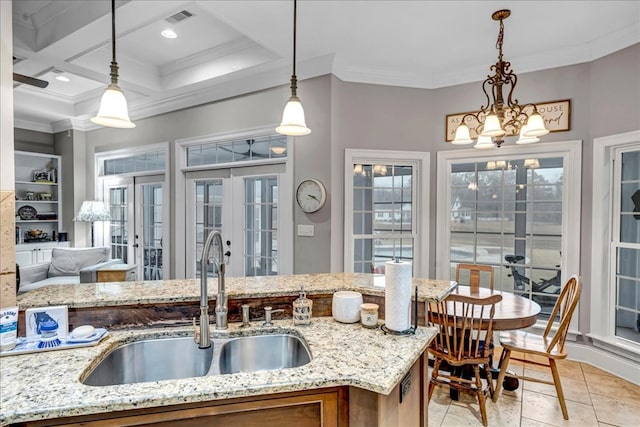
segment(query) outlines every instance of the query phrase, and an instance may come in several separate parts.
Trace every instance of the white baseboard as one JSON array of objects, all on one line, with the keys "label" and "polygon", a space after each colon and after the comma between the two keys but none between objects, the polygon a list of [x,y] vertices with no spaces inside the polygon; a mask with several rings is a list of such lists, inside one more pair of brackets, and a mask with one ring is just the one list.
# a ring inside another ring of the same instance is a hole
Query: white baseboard
[{"label": "white baseboard", "polygon": [[569,360],[581,362],[590,364],[609,373],[640,386],[640,364],[628,359],[616,355],[604,350],[588,345],[579,344],[574,342],[569,342],[567,339],[566,346]]}]

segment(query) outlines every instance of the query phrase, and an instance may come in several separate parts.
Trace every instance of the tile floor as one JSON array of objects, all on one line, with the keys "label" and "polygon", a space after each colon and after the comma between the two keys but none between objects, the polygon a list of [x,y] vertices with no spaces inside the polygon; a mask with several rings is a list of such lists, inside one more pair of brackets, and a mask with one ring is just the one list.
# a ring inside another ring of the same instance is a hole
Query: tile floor
[{"label": "tile floor", "polygon": [[[559,370],[570,419],[564,421],[556,395],[554,386],[527,381],[520,382],[520,387],[514,391],[501,390],[501,395],[496,403],[490,400],[487,402],[488,426],[538,427],[553,426],[608,427],[613,426],[640,426],[640,387],[588,364],[564,360],[559,362]],[[462,393],[459,401],[451,401],[447,387],[437,387],[429,404],[428,415],[429,427],[482,426],[478,403],[474,396]],[[528,364],[524,366],[516,362],[510,362],[510,370],[522,373],[524,369],[527,376],[552,380],[551,374],[548,368]],[[495,354],[499,356],[498,348]]]}]

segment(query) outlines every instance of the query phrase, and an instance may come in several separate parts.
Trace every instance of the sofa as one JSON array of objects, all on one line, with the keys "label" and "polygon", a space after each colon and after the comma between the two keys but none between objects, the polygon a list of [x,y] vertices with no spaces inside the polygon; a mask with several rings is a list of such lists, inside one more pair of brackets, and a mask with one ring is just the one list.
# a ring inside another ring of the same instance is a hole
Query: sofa
[{"label": "sofa", "polygon": [[16,293],[20,294],[49,285],[60,285],[97,282],[97,270],[112,264],[122,263],[121,259],[110,259],[111,247],[93,247],[91,248],[53,248],[50,262],[29,265],[20,268],[20,284]]}]

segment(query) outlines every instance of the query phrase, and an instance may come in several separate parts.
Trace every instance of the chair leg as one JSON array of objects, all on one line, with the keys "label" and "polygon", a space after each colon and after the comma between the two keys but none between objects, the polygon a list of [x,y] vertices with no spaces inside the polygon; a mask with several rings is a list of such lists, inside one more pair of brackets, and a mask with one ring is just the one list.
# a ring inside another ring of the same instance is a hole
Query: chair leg
[{"label": "chair leg", "polygon": [[431,378],[429,381],[428,392],[428,402],[430,402],[435,386],[435,382],[433,381],[437,378],[438,374],[438,371],[442,360],[436,357],[434,361],[432,373]]},{"label": "chair leg", "polygon": [[493,395],[493,399],[492,397],[493,402],[497,402],[506,373],[509,363],[510,358],[511,350],[503,348],[500,359],[499,364],[500,372],[497,379],[495,389]]},{"label": "chair leg", "polygon": [[552,374],[558,398],[560,404],[564,419],[567,420],[569,419],[568,413],[565,400],[557,367],[555,359],[549,358],[549,365],[551,369]]},{"label": "chair leg", "polygon": [[486,408],[486,402],[485,393],[483,390],[478,364],[473,366],[474,371],[476,387],[476,392],[479,403],[482,420],[483,425],[486,426],[488,425],[487,415]]},{"label": "chair leg", "polygon": [[494,394],[494,387],[492,377],[492,364],[487,364],[484,366],[486,378],[488,386],[490,399],[491,398],[493,398]]}]

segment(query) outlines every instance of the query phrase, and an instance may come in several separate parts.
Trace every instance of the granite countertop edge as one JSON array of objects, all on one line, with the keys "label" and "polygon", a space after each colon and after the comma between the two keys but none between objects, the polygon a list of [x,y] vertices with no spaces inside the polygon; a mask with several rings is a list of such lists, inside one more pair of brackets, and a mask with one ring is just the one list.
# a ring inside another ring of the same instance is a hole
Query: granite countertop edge
[{"label": "granite countertop edge", "polygon": [[[172,280],[125,282],[88,283],[70,285],[51,285],[18,295],[17,302],[21,310],[43,306],[66,305],[70,308],[110,307],[114,306],[187,303],[198,303],[200,293],[200,279],[174,279]],[[296,296],[303,286],[308,296],[332,294],[337,291],[348,290],[360,292],[365,295],[385,296],[384,275],[356,273],[321,273],[317,274],[287,275],[256,277],[226,277],[225,282],[226,294],[228,298],[233,299]],[[418,290],[418,301],[442,300],[456,287],[456,281],[450,281],[415,278],[411,282]],[[217,282],[215,278],[208,278],[208,300],[215,300],[217,291]]]},{"label": "granite countertop edge", "polygon": [[303,337],[312,353],[312,362],[299,368],[249,373],[242,373],[101,387],[85,386],[80,381],[109,350],[127,342],[154,337],[193,336],[191,328],[144,329],[112,332],[97,346],[3,357],[0,369],[2,378],[0,398],[0,425],[39,420],[181,404],[340,386],[353,386],[385,395],[389,394],[425,350],[436,332],[431,328],[419,327],[414,336],[401,336],[385,335],[382,330],[362,328],[359,324],[342,324],[329,317],[314,318],[309,326],[294,326],[291,320],[276,320],[273,327],[262,327],[256,322],[250,329],[240,329],[239,324],[230,324],[228,331],[213,331],[213,337],[282,333],[290,333]]}]

